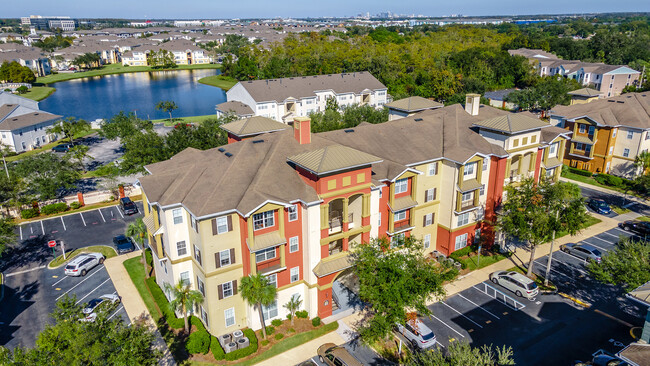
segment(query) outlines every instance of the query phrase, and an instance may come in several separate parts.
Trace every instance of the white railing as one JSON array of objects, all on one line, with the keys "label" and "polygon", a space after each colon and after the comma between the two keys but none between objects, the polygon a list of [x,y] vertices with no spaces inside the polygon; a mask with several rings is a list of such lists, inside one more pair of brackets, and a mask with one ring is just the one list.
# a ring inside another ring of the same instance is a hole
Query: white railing
[{"label": "white railing", "polygon": [[487,282],[483,282],[472,287],[476,288],[475,289],[503,303],[507,306],[517,311],[526,307],[525,305],[517,300],[511,296],[486,283]]}]

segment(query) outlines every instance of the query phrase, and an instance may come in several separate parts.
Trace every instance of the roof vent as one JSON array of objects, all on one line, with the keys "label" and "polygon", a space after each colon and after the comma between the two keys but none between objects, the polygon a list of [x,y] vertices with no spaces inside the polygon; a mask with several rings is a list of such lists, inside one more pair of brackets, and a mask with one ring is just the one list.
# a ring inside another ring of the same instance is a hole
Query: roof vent
[{"label": "roof vent", "polygon": [[616,101],[612,100],[608,100],[608,102],[610,102],[614,103]]},{"label": "roof vent", "polygon": [[354,129],[345,129],[344,132],[346,133],[350,133],[354,132]]},{"label": "roof vent", "polygon": [[422,118],[415,118],[414,121],[419,122],[423,120]]},{"label": "roof vent", "polygon": [[225,150],[225,149],[221,147],[217,149],[219,150],[218,151],[223,153]]},{"label": "roof vent", "polygon": [[234,155],[228,152],[226,152],[225,155],[227,157],[231,157]]},{"label": "roof vent", "polygon": [[261,143],[265,141],[262,139],[258,140],[253,140],[252,143],[255,144]]},{"label": "roof vent", "polygon": [[617,101],[617,103],[619,103],[623,104],[625,102],[623,101]]},{"label": "roof vent", "polygon": [[248,81],[249,84],[254,82],[252,81]]}]

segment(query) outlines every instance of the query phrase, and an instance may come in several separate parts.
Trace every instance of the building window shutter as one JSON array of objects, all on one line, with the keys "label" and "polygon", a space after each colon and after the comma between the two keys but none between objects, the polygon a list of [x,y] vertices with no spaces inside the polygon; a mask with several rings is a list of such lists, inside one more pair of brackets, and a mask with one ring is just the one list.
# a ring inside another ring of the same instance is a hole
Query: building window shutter
[{"label": "building window shutter", "polygon": [[427,215],[424,215],[423,218],[423,227],[427,226]]},{"label": "building window shutter", "polygon": [[227,222],[228,230],[229,232],[233,230],[232,227],[232,216],[228,215],[230,216],[227,216]]},{"label": "building window shutter", "polygon": [[218,286],[218,299],[221,300],[223,299],[223,289],[221,284],[219,285]]},{"label": "building window shutter", "polygon": [[237,280],[234,280],[232,281],[233,295],[236,295],[238,291],[237,286]]},{"label": "building window shutter", "polygon": [[433,200],[436,200],[437,196],[437,188],[433,188]]},{"label": "building window shutter", "polygon": [[234,248],[231,248],[230,251],[230,260],[231,264],[235,264],[236,263],[235,260],[235,252]]},{"label": "building window shutter", "polygon": [[221,262],[220,259],[220,254],[221,253],[217,252],[215,254],[215,264],[216,268],[220,268],[221,264],[219,263]]},{"label": "building window shutter", "polygon": [[211,220],[212,224],[212,233],[213,235],[217,235],[218,234],[217,223],[216,218]]}]

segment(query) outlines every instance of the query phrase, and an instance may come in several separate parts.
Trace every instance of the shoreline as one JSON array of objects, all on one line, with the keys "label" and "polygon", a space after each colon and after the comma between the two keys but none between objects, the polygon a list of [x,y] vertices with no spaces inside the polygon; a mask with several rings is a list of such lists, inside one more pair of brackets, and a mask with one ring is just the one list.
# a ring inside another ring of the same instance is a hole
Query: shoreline
[{"label": "shoreline", "polygon": [[227,91],[233,87],[233,86],[239,81],[230,77],[219,74],[219,75],[208,76],[197,80],[200,83],[206,85],[217,87]]}]

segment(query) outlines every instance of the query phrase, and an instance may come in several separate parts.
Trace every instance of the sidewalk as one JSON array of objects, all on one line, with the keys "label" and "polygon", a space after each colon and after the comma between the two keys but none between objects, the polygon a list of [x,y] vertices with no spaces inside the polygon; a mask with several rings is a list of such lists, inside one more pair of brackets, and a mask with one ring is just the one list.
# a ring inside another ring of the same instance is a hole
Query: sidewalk
[{"label": "sidewalk", "polygon": [[263,366],[296,365],[316,355],[317,348],[326,343],[333,343],[339,345],[347,341],[339,335],[338,330],[326,334],[294,348],[256,364],[257,366]]},{"label": "sidewalk", "polygon": [[116,289],[127,314],[133,323],[134,319],[146,315],[146,322],[149,328],[154,330],[156,338],[154,342],[155,347],[163,353],[163,357],[159,360],[158,364],[162,366],[175,366],[176,363],[168,347],[151,318],[150,314],[124,266],[123,262],[128,259],[141,256],[141,249],[128,254],[106,259],[104,263],[106,269]]}]

